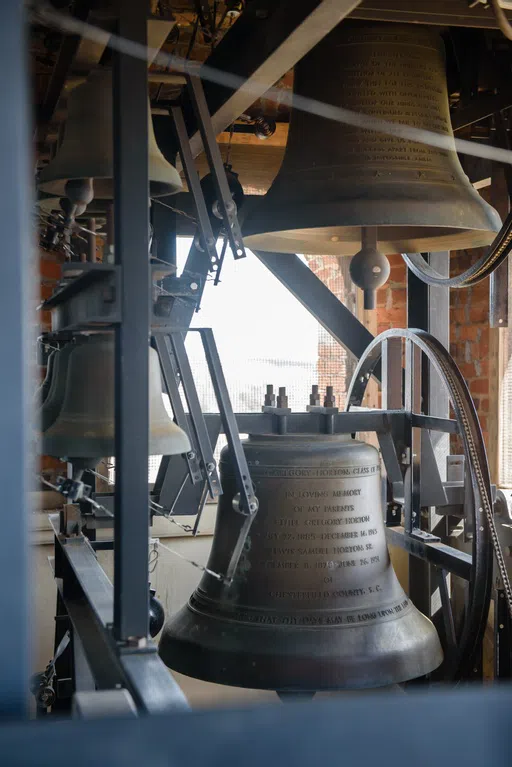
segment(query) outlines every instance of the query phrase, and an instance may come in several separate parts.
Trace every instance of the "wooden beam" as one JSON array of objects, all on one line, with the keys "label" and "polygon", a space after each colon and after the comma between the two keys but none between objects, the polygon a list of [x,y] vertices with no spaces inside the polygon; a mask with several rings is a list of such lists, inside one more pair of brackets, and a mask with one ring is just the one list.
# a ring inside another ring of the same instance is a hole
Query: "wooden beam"
[{"label": "wooden beam", "polygon": [[[286,0],[277,4],[272,0],[253,0],[206,61],[209,67],[240,77],[245,81],[244,86],[234,89],[205,81],[205,93],[215,132],[219,133],[232,123],[287,72],[329,32],[360,4],[360,0]],[[185,103],[185,116],[191,139],[191,147],[194,158],[203,150],[203,144],[191,106]]]}]

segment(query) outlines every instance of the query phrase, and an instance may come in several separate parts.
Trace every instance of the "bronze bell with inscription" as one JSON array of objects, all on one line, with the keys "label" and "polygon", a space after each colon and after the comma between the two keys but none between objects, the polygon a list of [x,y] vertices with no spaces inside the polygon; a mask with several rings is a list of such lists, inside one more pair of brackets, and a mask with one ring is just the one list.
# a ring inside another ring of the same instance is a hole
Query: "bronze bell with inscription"
[{"label": "bronze bell with inscription", "polygon": [[[460,249],[488,245],[502,224],[496,211],[479,196],[464,173],[455,149],[442,149],[372,130],[336,121],[297,108],[292,111],[286,150],[282,166],[268,193],[247,216],[244,226],[244,243],[253,250],[312,254],[353,255],[361,249],[363,230],[368,228],[382,254]],[[357,113],[438,133],[452,139],[443,42],[439,32],[422,25],[343,21],[295,66],[294,94]]]},{"label": "bronze bell with inscription", "polygon": [[[386,545],[381,500],[381,483],[378,451],[371,446],[341,435],[252,435],[243,443],[259,506],[232,584],[223,582],[207,571],[186,606],[170,618],[163,630],[159,651],[164,662],[176,671],[211,682],[242,687],[298,692],[376,687],[420,677],[440,666],[443,657],[438,635],[432,623],[414,607],[402,589],[392,567]],[[239,530],[239,516],[233,508],[236,486],[228,449],[223,450],[220,464],[223,490],[208,567],[210,572],[224,574]]]}]

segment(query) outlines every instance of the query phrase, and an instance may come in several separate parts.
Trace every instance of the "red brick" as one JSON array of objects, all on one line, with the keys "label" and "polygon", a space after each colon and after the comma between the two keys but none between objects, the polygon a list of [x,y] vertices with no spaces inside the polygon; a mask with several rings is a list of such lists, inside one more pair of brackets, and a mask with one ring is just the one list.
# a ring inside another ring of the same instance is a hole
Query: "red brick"
[{"label": "red brick", "polygon": [[40,289],[40,296],[42,301],[46,300],[47,299],[52,295],[54,289],[53,285],[41,284]]},{"label": "red brick", "polygon": [[44,455],[40,457],[40,470],[56,469],[61,470],[65,467],[64,463],[55,458]]},{"label": "red brick", "polygon": [[39,314],[39,321],[40,325],[46,329],[49,329],[51,326],[51,313],[48,309],[44,311],[40,311]]},{"label": "red brick", "polygon": [[391,293],[392,305],[394,308],[403,307],[405,312],[406,302],[406,288],[392,288]]},{"label": "red brick", "polygon": [[487,323],[489,318],[489,311],[488,306],[482,307],[470,305],[470,320],[471,324],[480,322]]},{"label": "red brick", "polygon": [[460,308],[451,309],[450,314],[450,322],[453,323],[458,324],[462,326],[467,325],[467,316],[465,308],[462,307]]},{"label": "red brick", "polygon": [[[479,328],[477,326],[469,324],[461,325],[456,327],[459,331],[458,337],[462,340],[476,340],[477,338]],[[454,328],[452,326],[452,333]]]},{"label": "red brick", "polygon": [[484,378],[480,378],[470,382],[469,387],[472,394],[489,394],[489,383],[488,379]]},{"label": "red brick", "polygon": [[404,268],[405,264],[405,263],[400,253],[397,254],[392,254],[387,256],[390,266],[399,266],[403,268]]},{"label": "red brick", "polygon": [[482,431],[486,432],[487,430],[487,417],[486,415],[482,415],[478,413],[479,422],[482,429]]},{"label": "red brick", "polygon": [[475,366],[473,362],[458,362],[458,366],[463,376],[467,381],[473,378],[475,378],[476,374]]},{"label": "red brick", "polygon": [[480,407],[483,412],[488,412],[489,410],[489,399],[486,398],[482,400],[480,404]]},{"label": "red brick", "polygon": [[472,343],[471,347],[471,351],[473,358],[483,360],[487,358],[489,353],[489,343],[481,341],[477,343]]},{"label": "red brick", "polygon": [[388,282],[393,283],[399,283],[400,285],[404,284],[406,271],[405,270],[405,264],[401,264],[403,265],[392,266],[390,271],[390,275],[388,281]]},{"label": "red brick", "polygon": [[489,346],[488,345],[490,341],[490,329],[488,324],[486,324],[480,327],[479,339],[478,337],[479,342],[487,346]]},{"label": "red brick", "polygon": [[489,294],[488,290],[483,292],[474,293],[469,300],[468,303],[470,307],[470,312],[472,312],[473,308],[484,308],[488,310],[489,306]]},{"label": "red brick", "polygon": [[479,360],[479,375],[483,377],[488,377],[489,373],[489,359],[486,357]]},{"label": "red brick", "polygon": [[465,343],[450,343],[450,352],[452,356],[457,362],[461,362],[465,361]]},{"label": "red brick", "polygon": [[405,307],[400,308],[393,308],[385,311],[385,318],[391,327],[403,327],[406,323],[406,318]]},{"label": "red brick", "polygon": [[61,264],[57,261],[48,259],[41,254],[39,270],[42,277],[46,279],[53,280],[59,280],[61,276]]}]

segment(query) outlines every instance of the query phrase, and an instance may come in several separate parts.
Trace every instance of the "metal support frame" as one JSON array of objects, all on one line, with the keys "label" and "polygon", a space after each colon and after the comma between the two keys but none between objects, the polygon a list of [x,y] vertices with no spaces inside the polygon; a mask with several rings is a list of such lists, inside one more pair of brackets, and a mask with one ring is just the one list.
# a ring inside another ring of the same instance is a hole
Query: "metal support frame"
[{"label": "metal support frame", "polygon": [[[434,747],[425,743],[425,731],[417,722],[428,722],[429,730],[436,735],[436,767],[451,767],[455,764],[474,767],[491,764],[495,767],[509,767],[512,744],[510,717],[512,694],[510,688],[489,687],[477,690],[469,685],[448,693],[442,688],[413,694],[342,695],[331,699],[284,706],[243,706],[191,712],[185,716],[147,717],[135,722],[128,717],[92,721],[52,722],[40,727],[31,722],[18,726],[0,727],[0,749],[5,765],[21,764],[25,767],[40,767],[42,755],[55,767],[68,767],[71,753],[75,767],[86,767],[99,761],[98,750],[101,746],[101,762],[113,767],[146,764],[190,764],[214,767],[233,764],[243,749],[246,767],[276,766],[280,754],[296,767],[307,767],[318,762],[319,752],[326,763],[338,763],[342,752],[348,763],[395,765],[402,767],[414,760],[421,764],[433,762],[426,752],[433,752]],[[402,728],[397,738],[397,722]]]},{"label": "metal support frame", "polygon": [[[149,243],[148,178],[147,65],[145,61],[116,51],[114,55],[113,110],[114,117],[115,243],[116,263],[122,266],[121,283],[122,323],[116,327],[116,460],[114,582],[114,634],[120,642],[133,642],[148,637],[149,597],[147,588],[149,517],[144,511],[149,505],[147,477],[147,465],[149,450],[149,429],[148,350],[150,311]],[[147,41],[147,26],[148,4],[139,0],[123,0],[120,4],[118,31],[120,36],[145,46]]]},{"label": "metal support frame", "polygon": [[[373,335],[362,324],[297,255],[255,251],[255,255],[300,302],[330,334],[339,343],[357,358],[361,357],[364,351],[373,339]],[[375,376],[380,377],[378,371],[374,371]]]},{"label": "metal support frame", "polygon": [[[407,326],[428,331],[442,342],[445,347],[449,347],[449,289],[442,287],[432,287],[417,278],[411,271],[407,269]],[[412,356],[408,363],[412,369],[422,366],[410,380],[416,379],[415,391],[409,391],[410,404],[414,412],[425,411],[437,417],[448,417],[448,397],[437,374],[424,356],[420,363],[421,352],[409,342],[406,349]],[[433,569],[415,556],[409,556],[409,595],[418,608],[430,617],[432,613],[432,595],[438,585]],[[406,520],[406,529],[421,538],[421,520],[423,508],[418,485],[422,446],[425,436],[413,427],[409,432],[411,461],[409,471],[413,518]],[[437,465],[440,472],[444,471],[445,456],[449,453],[449,437],[432,434],[433,450],[438,455]],[[449,252],[425,254],[426,258],[442,275],[449,276]],[[437,531],[435,511],[432,507],[428,512],[429,518],[429,528],[434,535]]]},{"label": "metal support frame", "polygon": [[200,77],[200,70],[198,66],[192,64],[187,67],[186,75],[188,90],[198,122],[205,152],[212,175],[217,196],[216,204],[218,208],[217,214],[223,220],[225,235],[229,242],[235,260],[246,256],[241,232],[237,217],[236,206],[232,198],[220,152]]},{"label": "metal support frame", "polygon": [[27,694],[29,641],[28,554],[29,487],[33,456],[32,435],[33,421],[30,405],[35,378],[29,360],[33,359],[35,343],[31,344],[30,329],[36,326],[30,307],[35,305],[35,275],[34,252],[31,239],[30,150],[27,68],[26,54],[27,50],[25,9],[21,0],[6,0],[2,5],[0,31],[0,84],[5,103],[9,98],[8,117],[2,121],[0,149],[2,180],[0,223],[5,251],[0,267],[1,282],[4,288],[0,309],[0,319],[6,331],[3,346],[5,364],[0,380],[1,427],[0,432],[0,471],[5,507],[4,529],[0,541],[0,557],[1,569],[0,611],[8,620],[8,625],[0,634],[0,656],[2,660],[2,693],[0,699],[0,718],[21,718],[27,714]]},{"label": "metal support frame", "polygon": [[495,590],[494,601],[495,620],[494,633],[495,639],[494,672],[495,678],[503,681],[512,679],[512,625],[506,601],[504,589],[500,588]]},{"label": "metal support frame", "polygon": [[[71,625],[74,639],[73,660],[75,678],[80,667],[83,679],[88,676],[93,689],[104,690],[122,687],[130,693],[138,711],[145,713],[160,713],[178,708],[187,708],[182,691],[159,659],[156,646],[149,639],[144,648],[120,647],[113,636],[111,628],[114,617],[114,590],[104,571],[97,561],[94,551],[87,538],[81,535],[67,538],[60,533],[59,515],[52,515],[51,520],[55,535],[55,575],[58,585],[63,617],[67,617]],[[149,593],[147,574],[144,581],[145,589]],[[83,685],[72,690],[87,689],[88,684]]]},{"label": "metal support frame", "polygon": [[[167,391],[179,425],[188,433],[194,448],[186,457],[188,465],[188,476],[180,468],[180,458],[175,456],[164,457],[155,484],[155,494],[164,513],[180,513],[176,506],[181,497],[181,513],[196,514],[196,521],[193,531],[196,534],[207,494],[213,499],[219,496],[222,491],[213,451],[220,431],[220,425],[209,428],[202,412],[185,346],[183,332],[169,329],[154,336],[155,344],[159,353]],[[238,425],[231,406],[230,398],[212,331],[208,328],[191,330],[200,334],[209,371],[220,413],[219,417],[232,455],[238,492],[238,501],[236,508],[243,520],[225,575],[228,581],[232,580],[248,533],[258,506],[254,492],[245,455],[240,442]],[[183,506],[183,494],[189,477],[193,485],[200,484],[192,496],[196,501],[195,507]],[[189,410],[187,417],[181,403],[178,380],[182,386]]]},{"label": "metal support frame", "polygon": [[[147,128],[145,109],[132,109],[147,95],[146,64],[115,54],[114,106],[116,185],[116,261],[121,267],[122,321],[117,329],[116,372],[117,383],[116,444],[118,479],[116,486],[115,577],[112,615],[115,638],[127,646],[147,637],[147,544],[148,518],[139,511],[147,506],[148,497],[146,473],[148,414],[140,404],[147,401],[147,349],[150,309],[150,278],[143,256],[148,251],[147,188]],[[453,423],[438,412],[435,418],[418,414],[422,399],[430,398],[428,370],[424,370],[420,387],[405,390],[405,412],[350,413],[333,415],[329,419],[329,433],[376,430],[378,434],[395,495],[399,490],[400,463],[394,445],[393,434],[401,434],[410,445],[411,463],[405,484],[406,526],[406,544],[410,553],[441,568],[440,590],[447,596],[447,570],[467,578],[472,558],[436,541],[422,539],[419,524],[422,499],[418,473],[422,447],[420,429],[453,433]],[[228,95],[218,85],[207,88],[220,99],[210,127],[213,136],[235,107],[241,113],[240,97],[254,99],[279,77],[276,73],[292,57],[294,63],[359,3],[353,0],[325,0],[321,2],[285,3],[288,16],[283,42],[272,41],[279,56],[263,55],[264,66],[254,68],[246,94],[238,90]],[[258,257],[336,339],[358,358],[374,338],[295,255],[256,253]],[[258,427],[283,432],[283,423],[272,413],[233,415],[228,400],[221,408],[221,416],[203,417],[195,400],[188,417],[181,411],[179,418],[185,426],[188,422],[207,461],[216,437],[223,429],[235,454],[242,491],[241,507],[249,518],[252,491],[244,455],[238,439],[238,432],[257,432]],[[144,653],[121,652],[119,643],[109,645],[109,621],[94,602],[94,584],[81,576],[79,560],[73,558],[78,550],[95,572],[84,538],[74,550],[67,540],[58,540],[60,567],[67,571],[67,581],[78,587],[74,597],[62,593],[72,624],[75,596],[83,588],[79,601],[85,599],[102,624],[91,660],[103,641],[105,656],[121,666],[123,683],[131,685],[129,668],[141,661]],[[145,14],[135,0],[121,2],[119,34],[145,45]],[[166,351],[171,360],[168,371],[177,387],[176,379],[193,382],[181,337],[170,335]],[[322,414],[287,414],[285,428],[290,431],[322,431],[327,425]],[[205,331],[201,331],[219,405],[227,391],[215,350]],[[168,317],[169,324],[186,332],[196,304],[175,298]],[[196,245],[192,247],[186,267],[205,276],[211,267],[211,258]],[[273,29],[283,12],[282,5],[276,12],[266,0],[255,0],[247,12],[258,11],[260,20],[272,17]],[[197,78],[191,77],[191,92],[200,124],[206,106],[212,111],[213,96],[198,104]],[[423,313],[431,296],[409,302],[410,325],[429,328],[428,319],[411,320],[413,306]],[[203,126],[190,141],[192,156],[210,142]],[[221,225],[209,221],[205,229],[216,237]],[[408,347],[412,365],[419,365],[419,355]],[[207,63],[213,65],[220,56],[221,44]],[[226,200],[225,189],[220,188],[221,205]],[[390,528],[390,537],[398,538],[398,529]],[[244,18],[234,29],[242,34]],[[140,705],[146,705],[144,694],[138,698]],[[160,493],[165,485],[165,476],[159,485]],[[229,219],[229,211],[223,209],[224,219]]]},{"label": "metal support frame", "polygon": [[[390,507],[399,502],[409,506],[410,500],[397,498],[396,493],[404,492],[397,448],[393,435],[406,433],[407,428],[427,430],[434,434],[445,435],[457,433],[456,421],[425,415],[410,414],[403,409],[389,410],[350,411],[331,414],[327,420],[324,414],[315,412],[297,413],[287,413],[285,434],[352,434],[358,432],[376,432],[381,446],[384,442],[383,458],[388,479],[395,477]],[[417,525],[413,526],[416,536],[408,533],[394,521],[387,531],[389,542],[406,550],[418,561],[440,567],[465,579],[469,579],[472,561],[471,556],[443,543],[436,536],[422,535]],[[213,444],[219,434],[232,430],[238,433],[260,434],[283,433],[281,417],[272,412],[234,414],[235,423],[227,427],[220,414],[203,414]],[[165,477],[169,484],[166,490],[173,499],[180,488],[180,480],[184,476],[177,471],[177,463],[170,463],[175,472],[169,471]],[[179,498],[179,502],[175,507],[173,514],[194,514],[197,508],[190,504],[191,494]],[[463,499],[460,493],[446,496],[446,505],[452,507]],[[438,478],[433,476],[425,483],[427,487]],[[418,500],[419,505],[426,505],[421,496]],[[162,503],[163,487],[159,498]]]}]

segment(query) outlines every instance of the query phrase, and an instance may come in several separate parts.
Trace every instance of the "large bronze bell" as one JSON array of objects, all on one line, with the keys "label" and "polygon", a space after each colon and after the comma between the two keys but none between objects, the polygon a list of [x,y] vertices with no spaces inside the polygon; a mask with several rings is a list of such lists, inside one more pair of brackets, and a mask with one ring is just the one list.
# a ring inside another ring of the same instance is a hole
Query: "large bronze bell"
[{"label": "large bronze bell", "polygon": [[[488,245],[500,227],[499,215],[476,192],[463,171],[454,147],[448,151],[370,130],[353,127],[303,111],[293,110],[283,164],[270,190],[248,216],[244,226],[244,243],[255,250],[312,254],[354,255],[361,247],[361,229],[374,226],[380,253],[439,251]],[[443,42],[438,31],[418,25],[342,22],[295,67],[294,93],[363,114],[452,136],[446,80]]]},{"label": "large bronze bell", "polygon": [[[84,459],[105,457],[115,455],[114,432],[115,407],[114,400],[114,338],[112,334],[98,334],[90,337],[87,343],[73,347],[69,355],[62,403],[55,421],[43,432],[43,453],[50,456]],[[184,431],[176,425],[166,411],[162,396],[160,365],[156,351],[149,349],[149,360],[150,455],[171,455],[190,451],[190,442]]]},{"label": "large bronze bell", "polygon": [[[68,101],[68,113],[63,141],[55,156],[41,172],[39,178],[39,189],[61,197],[65,195],[66,181],[73,179],[92,178],[94,182],[94,194],[97,199],[111,199],[113,195],[113,138],[112,71],[99,69],[90,74],[87,81],[72,91]],[[148,151],[150,191],[151,197],[176,193],[182,189],[182,182],[176,169],[164,157],[157,146],[150,111],[148,104],[148,120],[149,138]]]},{"label": "large bronze bell", "polygon": [[[243,445],[260,505],[231,586],[207,572],[187,604],[165,624],[158,652],[169,668],[203,680],[235,686],[286,691],[310,691],[373,687],[397,683],[424,675],[439,666],[443,657],[437,633],[431,622],[415,608],[402,589],[389,560],[381,506],[381,484],[378,451],[371,446],[339,435],[308,436],[304,435],[273,436],[251,436]],[[239,530],[239,516],[233,508],[236,487],[232,466],[226,448],[220,462],[223,488],[208,569],[223,575]]]}]

